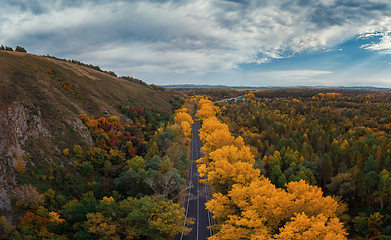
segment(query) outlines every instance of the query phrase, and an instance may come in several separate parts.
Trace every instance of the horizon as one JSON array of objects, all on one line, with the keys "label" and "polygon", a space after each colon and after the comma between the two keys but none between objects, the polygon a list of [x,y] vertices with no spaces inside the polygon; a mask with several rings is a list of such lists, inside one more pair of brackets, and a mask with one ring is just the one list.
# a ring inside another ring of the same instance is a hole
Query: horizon
[{"label": "horizon", "polygon": [[6,0],[1,9],[0,44],[13,47],[22,46],[30,53],[41,55],[53,55],[59,58],[74,59],[100,66],[103,70],[112,71],[121,76],[132,76],[151,84],[163,85],[206,84],[231,86],[276,87],[304,86],[308,87],[325,86],[343,86],[347,87],[364,86],[379,88],[391,88],[391,62],[391,3],[385,0],[373,1],[369,0],[356,2],[325,0],[309,1],[305,0],[289,1],[284,0],[259,2],[248,0],[171,1],[159,0],[125,2],[120,0],[110,1],[84,1],[80,3],[74,1],[54,0],[49,3],[37,3]]},{"label": "horizon", "polygon": [[368,89],[391,90],[391,87],[384,87],[362,86],[325,86],[321,85],[315,86],[305,86],[301,85],[291,86],[260,86],[238,85],[220,85],[198,84],[163,84],[159,86],[161,86],[167,88],[178,88],[182,87],[185,88],[208,87],[213,88],[217,87],[230,88],[236,89],[234,88],[252,88],[256,89],[260,88],[271,89],[282,89],[286,88],[287,89],[299,88],[328,89]]}]

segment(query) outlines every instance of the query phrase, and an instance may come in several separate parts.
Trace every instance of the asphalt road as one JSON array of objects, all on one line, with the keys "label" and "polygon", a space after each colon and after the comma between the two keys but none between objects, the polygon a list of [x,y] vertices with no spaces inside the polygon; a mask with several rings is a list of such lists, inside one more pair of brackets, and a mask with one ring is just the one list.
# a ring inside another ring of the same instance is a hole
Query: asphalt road
[{"label": "asphalt road", "polygon": [[210,219],[211,220],[209,211],[205,207],[207,187],[203,184],[199,183],[200,178],[197,169],[196,162],[201,156],[200,147],[201,149],[201,143],[200,139],[198,135],[199,125],[196,120],[192,127],[193,137],[191,143],[191,155],[192,165],[190,171],[190,180],[193,186],[190,189],[186,198],[185,206],[186,210],[186,214],[187,218],[191,218],[194,220],[194,224],[187,227],[193,228],[189,234],[177,236],[175,239],[186,240],[205,240],[212,235],[212,231],[206,228],[211,225]]}]

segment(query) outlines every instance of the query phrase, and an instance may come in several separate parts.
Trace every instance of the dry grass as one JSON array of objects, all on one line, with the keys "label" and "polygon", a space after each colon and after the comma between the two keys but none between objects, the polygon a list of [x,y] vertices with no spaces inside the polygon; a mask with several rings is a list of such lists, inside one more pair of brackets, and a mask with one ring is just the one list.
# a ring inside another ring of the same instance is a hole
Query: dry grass
[{"label": "dry grass", "polygon": [[[4,110],[13,103],[21,104],[33,111],[40,112],[45,127],[50,131],[53,136],[57,136],[63,141],[63,145],[71,145],[83,140],[73,132],[66,120],[77,117],[81,113],[96,117],[104,115],[115,115],[125,119],[117,107],[132,104],[148,105],[161,110],[172,110],[169,100],[173,97],[166,92],[159,93],[139,84],[114,77],[108,74],[83,66],[43,56],[16,52],[0,51],[0,110]],[[72,91],[68,91],[60,85],[67,81],[72,85]]]}]

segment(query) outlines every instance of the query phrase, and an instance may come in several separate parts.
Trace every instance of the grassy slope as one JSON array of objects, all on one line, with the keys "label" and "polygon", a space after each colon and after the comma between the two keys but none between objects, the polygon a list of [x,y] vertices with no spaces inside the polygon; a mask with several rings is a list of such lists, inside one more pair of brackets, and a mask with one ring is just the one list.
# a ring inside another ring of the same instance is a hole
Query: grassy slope
[{"label": "grassy slope", "polygon": [[[46,57],[23,53],[14,52],[0,51],[0,77],[1,83],[0,87],[1,103],[0,108],[17,100],[31,100],[40,99],[55,100],[57,104],[62,105],[64,100],[68,100],[77,105],[89,113],[99,115],[101,109],[105,107],[123,105],[131,102],[149,105],[164,110],[169,110],[171,107],[168,103],[166,96],[156,93],[152,90],[135,83],[120,79],[104,73],[79,65]],[[65,81],[70,81],[75,88],[75,94],[71,94],[61,87],[61,83]],[[51,75],[46,72],[47,68],[51,70]]]},{"label": "grassy slope", "polygon": [[[86,144],[79,132],[73,130],[76,128],[72,124],[80,113],[96,117],[113,115],[125,118],[118,109],[119,106],[133,103],[152,106],[161,110],[170,110],[172,105],[168,102],[172,97],[166,92],[160,93],[139,84],[114,77],[108,74],[75,64],[47,57],[24,53],[0,51],[0,114],[5,112],[12,105],[23,105],[26,111],[30,114],[40,115],[43,127],[49,130],[52,138],[46,140],[47,147],[43,146],[42,136],[36,139],[29,139],[22,148],[28,152],[29,148],[40,148],[45,153],[50,155],[54,154],[61,158],[60,153],[64,148],[71,148],[75,144]],[[66,81],[70,82],[74,90],[70,92],[64,89],[60,84]],[[6,152],[0,153],[0,158],[5,157]],[[46,70],[51,69],[51,74]]]}]

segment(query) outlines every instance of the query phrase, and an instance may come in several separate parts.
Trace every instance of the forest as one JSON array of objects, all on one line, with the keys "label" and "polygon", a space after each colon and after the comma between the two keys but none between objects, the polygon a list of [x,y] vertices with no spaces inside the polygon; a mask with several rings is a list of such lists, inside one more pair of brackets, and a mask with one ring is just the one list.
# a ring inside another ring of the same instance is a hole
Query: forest
[{"label": "forest", "polygon": [[31,158],[36,156],[24,155],[24,159],[19,159],[16,168],[16,178],[17,184],[12,194],[15,205],[14,226],[5,215],[0,217],[0,239],[166,239],[182,232],[187,233],[191,229],[185,226],[186,222],[191,223],[191,219],[185,219],[185,210],[180,203],[181,193],[187,189],[188,169],[190,165],[187,155],[189,150],[194,102],[184,100],[176,103],[182,106],[174,112],[166,112],[147,106],[134,105],[120,106],[120,111],[129,119],[122,122],[118,116],[103,116],[96,118],[82,114],[78,116],[91,133],[95,147],[84,147],[77,145],[63,149],[63,155],[72,167],[56,164],[43,165],[37,168]]},{"label": "forest", "polygon": [[[367,239],[390,239],[390,198],[391,194],[390,135],[391,95],[390,91],[341,89],[274,89],[270,90],[251,91],[247,94],[245,100],[231,103],[204,103],[197,114],[202,123],[200,133],[205,157],[199,160],[201,174],[207,177],[206,182],[211,185],[215,193],[214,198],[206,205],[219,221],[215,228],[220,232],[211,239],[234,239],[242,235],[247,239],[262,236],[266,239],[308,239],[303,236],[317,236],[322,239],[338,238]],[[301,202],[306,202],[305,206],[298,206]],[[258,204],[262,204],[270,207],[264,208]],[[292,201],[292,197],[301,199]],[[328,202],[328,207],[322,204]]]},{"label": "forest", "polygon": [[[17,224],[13,226],[5,216],[0,216],[0,239],[168,239],[181,232],[188,233],[193,219],[185,219],[185,210],[182,206],[183,194],[188,188],[188,170],[191,164],[188,158],[194,114],[201,125],[199,135],[203,144],[202,149],[203,157],[197,161],[199,174],[211,188],[214,195],[206,206],[218,223],[212,227],[218,232],[211,239],[391,239],[391,234],[391,173],[391,92],[371,89],[275,89],[252,91],[220,90],[202,90],[202,96],[196,91],[172,101],[174,111],[166,112],[147,106],[131,104],[118,108],[127,117],[127,121],[115,116],[92,117],[82,114],[78,116],[88,129],[94,141],[94,147],[75,145],[62,151],[71,168],[58,164],[50,164],[37,167],[31,159],[38,156],[25,155],[17,162],[15,178],[18,184],[13,191],[13,201],[16,207],[14,220]],[[217,100],[245,93],[244,101],[213,103],[210,99]]]}]

